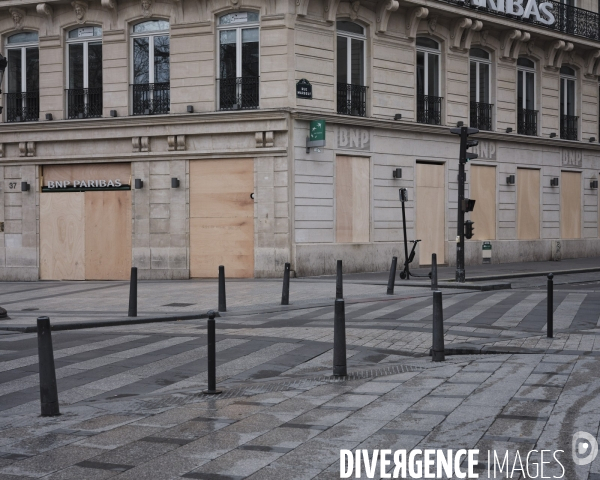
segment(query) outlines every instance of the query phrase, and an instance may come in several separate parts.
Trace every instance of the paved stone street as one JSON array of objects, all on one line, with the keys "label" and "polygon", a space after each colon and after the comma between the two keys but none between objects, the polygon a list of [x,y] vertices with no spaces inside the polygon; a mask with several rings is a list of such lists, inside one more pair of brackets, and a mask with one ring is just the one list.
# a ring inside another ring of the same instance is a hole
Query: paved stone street
[{"label": "paved stone street", "polygon": [[[193,320],[53,332],[61,417],[40,418],[36,334],[0,331],[0,480],[22,478],[81,479],[120,478],[143,479],[204,478],[222,480],[229,478],[340,478],[340,450],[369,449],[479,449],[479,478],[542,478],[519,471],[488,473],[488,450],[502,458],[508,451],[511,468],[517,451],[524,460],[530,450],[556,450],[559,462],[545,464],[544,477],[600,480],[600,459],[579,467],[572,461],[571,444],[573,434],[582,430],[597,438],[600,422],[599,274],[590,272],[556,276],[555,300],[555,339],[546,339],[545,278],[514,279],[510,290],[487,291],[444,289],[446,363],[430,362],[432,310],[431,293],[427,288],[396,287],[396,296],[385,296],[385,286],[358,278],[345,283],[348,379],[332,379],[333,308],[332,301],[335,285],[330,279],[299,279],[292,283],[292,307],[279,307],[280,281],[228,282],[228,304],[234,307],[217,319],[217,380],[224,393],[214,398],[201,393],[207,382],[206,320]],[[126,307],[126,300],[108,296],[112,288],[127,291],[126,285],[91,283],[41,283],[5,285],[1,303],[13,318],[4,322],[31,321],[38,315],[78,310],[106,315],[101,298],[116,312]],[[215,282],[170,282],[161,294],[152,294],[152,281],[139,299],[152,304],[195,303],[195,308],[214,307]],[[14,308],[28,304],[41,310],[13,315]],[[540,462],[539,453],[533,453],[528,462]],[[66,293],[52,299],[53,291]],[[200,292],[193,300],[185,294]]]}]

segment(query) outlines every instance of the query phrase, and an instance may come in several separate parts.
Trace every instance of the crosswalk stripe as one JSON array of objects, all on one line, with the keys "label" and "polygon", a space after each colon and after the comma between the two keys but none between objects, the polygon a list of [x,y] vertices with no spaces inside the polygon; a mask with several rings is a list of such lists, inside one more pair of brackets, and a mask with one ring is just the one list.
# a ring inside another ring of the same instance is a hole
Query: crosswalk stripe
[{"label": "crosswalk stripe", "polygon": [[[553,325],[554,329],[564,329],[569,328],[581,305],[587,296],[587,294],[582,294],[572,293],[567,295],[556,309],[553,316],[554,321]],[[541,331],[546,331],[546,326],[545,324]]]},{"label": "crosswalk stripe", "polygon": [[[54,351],[54,358],[56,359],[87,352],[103,348],[117,345],[140,339],[147,338],[147,335],[128,335],[126,336],[118,337],[93,343],[85,344],[79,346],[62,349]],[[28,366],[38,363],[38,355],[33,355],[4,362],[0,362],[0,372]]]},{"label": "crosswalk stripe", "polygon": [[490,308],[511,296],[515,292],[499,292],[488,297],[482,300],[460,312],[448,318],[446,321],[456,323],[467,323]]},{"label": "crosswalk stripe", "polygon": [[396,302],[390,305],[385,305],[377,309],[376,309],[352,319],[355,320],[371,320],[381,318],[387,315],[420,302],[422,302],[427,299],[423,297],[418,297]]},{"label": "crosswalk stripe", "polygon": [[[231,377],[269,361],[301,346],[299,344],[285,343],[275,343],[258,351],[217,366],[217,381],[222,381],[223,379]],[[162,393],[192,387],[200,386],[206,384],[207,375],[206,371],[153,392],[153,394]]]},{"label": "crosswalk stripe", "polygon": [[[359,303],[357,304],[345,305],[345,314],[348,315],[348,314],[366,307],[368,305],[364,303]],[[332,305],[331,311],[325,314],[312,318],[312,320],[319,320],[334,319],[334,310]]]},{"label": "crosswalk stripe", "polygon": [[[431,304],[425,307],[403,316],[398,318],[399,320],[412,321],[419,321],[424,319],[433,314],[433,306],[431,300]],[[443,299],[443,307],[447,308],[467,299],[479,293],[480,292],[472,292],[474,293],[460,294],[448,299]]]},{"label": "crosswalk stripe", "polygon": [[[96,358],[77,363],[56,369],[56,379],[64,378],[97,368],[119,362],[123,360],[146,354],[151,353],[176,345],[194,340],[194,338],[184,337],[175,337],[146,345]],[[34,374],[0,384],[0,396],[7,395],[14,392],[37,386],[39,383],[39,374]]]},{"label": "crosswalk stripe", "polygon": [[282,314],[271,317],[267,320],[284,320],[291,319],[305,315],[307,315],[321,309],[323,307],[319,307],[315,308],[303,309],[286,312]]},{"label": "crosswalk stripe", "polygon": [[518,325],[546,296],[544,293],[535,293],[530,295],[512,307],[491,325],[501,327],[513,327]]}]

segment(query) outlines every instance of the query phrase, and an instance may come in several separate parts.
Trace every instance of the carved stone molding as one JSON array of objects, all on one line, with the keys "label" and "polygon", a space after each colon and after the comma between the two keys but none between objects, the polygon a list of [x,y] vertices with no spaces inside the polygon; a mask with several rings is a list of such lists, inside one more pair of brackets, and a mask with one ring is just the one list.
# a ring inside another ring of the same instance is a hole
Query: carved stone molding
[{"label": "carved stone molding", "polygon": [[15,29],[16,30],[21,30],[23,27],[23,25],[26,13],[25,10],[18,8],[14,7],[9,9],[9,11],[12,17],[14,23]]},{"label": "carved stone molding", "polygon": [[297,15],[306,16],[307,14],[308,7],[309,3],[310,0],[296,0],[295,5],[296,3],[296,11]]},{"label": "carved stone molding", "polygon": [[265,140],[265,142],[264,146],[267,147],[273,147],[274,145],[274,132],[272,131],[266,131],[264,136]]},{"label": "carved stone molding", "polygon": [[522,34],[520,30],[515,29],[511,29],[504,32],[501,37],[501,57],[507,59],[511,58],[511,53],[513,42],[520,39]]},{"label": "carved stone molding", "polygon": [[450,37],[450,48],[455,49],[461,49],[461,44],[464,31],[472,26],[473,22],[470,18],[463,17],[455,20],[451,26]]},{"label": "carved stone molding", "polygon": [[324,8],[325,12],[324,16],[326,21],[332,23],[335,21],[340,0],[325,0]]},{"label": "carved stone molding", "polygon": [[148,136],[144,136],[140,137],[140,151],[143,152],[148,152],[150,151],[149,138]]},{"label": "carved stone molding", "polygon": [[106,9],[111,10],[116,10],[117,8],[117,0],[101,0],[101,6]]},{"label": "carved stone molding", "polygon": [[554,68],[554,65],[557,53],[559,50],[565,47],[565,42],[562,40],[556,40],[550,44],[545,53],[546,65],[547,68]]},{"label": "carved stone molding", "polygon": [[521,32],[521,35],[519,39],[515,39],[511,55],[512,60],[517,60],[520,53],[521,45],[530,41],[531,36],[529,32]]},{"label": "carved stone molding", "polygon": [[140,152],[141,146],[140,137],[132,137],[132,149],[133,153]]},{"label": "carved stone molding", "polygon": [[[570,42],[566,42],[564,47],[559,51],[556,57],[554,64],[554,68],[559,70],[562,65],[565,53],[572,52],[574,48],[574,44]],[[571,62],[572,64],[572,59]]]},{"label": "carved stone molding", "polygon": [[418,29],[419,25],[421,19],[426,19],[429,13],[428,8],[422,7],[418,7],[413,9],[409,12],[407,16],[406,33],[408,38],[412,39],[416,38],[416,33]]},{"label": "carved stone molding", "polygon": [[2,143],[0,143],[0,158],[4,157],[4,144]]},{"label": "carved stone molding", "polygon": [[85,23],[85,18],[87,13],[88,7],[87,1],[80,0],[76,0],[71,3],[77,22],[81,24]]},{"label": "carved stone molding", "polygon": [[434,17],[430,17],[430,18],[427,25],[428,27],[429,33],[432,34],[436,31],[437,28],[438,16],[432,16]]},{"label": "carved stone molding", "polygon": [[176,148],[176,136],[170,135],[168,137],[167,135],[168,151],[174,151]]},{"label": "carved stone molding", "polygon": [[35,156],[36,151],[36,147],[35,142],[19,142],[19,156],[22,157],[31,157]]},{"label": "carved stone molding", "polygon": [[597,64],[597,60],[600,56],[600,51],[599,49],[593,50],[588,53],[585,58],[585,74],[588,76],[592,76],[597,75],[597,71],[598,67]]},{"label": "carved stone molding", "polygon": [[[473,20],[473,22],[469,29],[463,35],[463,40],[461,44],[461,48],[467,51],[470,49],[474,33],[482,30],[484,24],[479,20]],[[487,41],[487,34],[486,37],[485,41]],[[483,32],[486,33],[488,32]]]},{"label": "carved stone molding", "polygon": [[185,139],[186,139],[185,135],[177,135],[176,140],[176,150],[179,151],[185,151],[186,149],[186,143]]},{"label": "carved stone molding", "polygon": [[53,14],[53,10],[51,6],[49,4],[45,3],[41,3],[36,6],[36,10],[38,14],[46,16],[50,21],[52,18]]},{"label": "carved stone molding", "polygon": [[140,0],[140,4],[142,11],[142,15],[147,18],[151,16],[152,14],[152,1],[150,0]]},{"label": "carved stone molding", "polygon": [[389,19],[391,15],[394,11],[398,10],[399,6],[399,0],[383,0],[378,3],[376,15],[377,28],[377,32],[383,33],[387,31],[387,27]]},{"label": "carved stone molding", "polygon": [[262,132],[256,132],[255,134],[255,138],[256,148],[260,148],[264,147],[264,133]]},{"label": "carved stone molding", "polygon": [[351,3],[350,14],[350,16],[351,20],[355,21],[357,19],[359,10],[360,10],[360,0],[356,0]]}]

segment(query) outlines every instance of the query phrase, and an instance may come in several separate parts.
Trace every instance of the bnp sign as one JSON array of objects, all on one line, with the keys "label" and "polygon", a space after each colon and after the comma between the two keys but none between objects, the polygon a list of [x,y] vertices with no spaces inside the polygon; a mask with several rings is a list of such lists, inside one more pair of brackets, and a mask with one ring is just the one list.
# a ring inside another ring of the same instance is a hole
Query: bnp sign
[{"label": "bnp sign", "polygon": [[325,138],[326,134],[326,124],[325,120],[314,120],[310,122],[309,129],[309,136],[307,136],[306,143],[307,153],[310,153],[310,148],[315,147],[324,147],[326,144]]},{"label": "bnp sign", "polygon": [[532,20],[549,26],[554,24],[556,19],[553,12],[554,4],[550,2],[539,2],[536,0],[470,0],[470,5],[485,8],[497,13],[515,16],[523,20]]}]

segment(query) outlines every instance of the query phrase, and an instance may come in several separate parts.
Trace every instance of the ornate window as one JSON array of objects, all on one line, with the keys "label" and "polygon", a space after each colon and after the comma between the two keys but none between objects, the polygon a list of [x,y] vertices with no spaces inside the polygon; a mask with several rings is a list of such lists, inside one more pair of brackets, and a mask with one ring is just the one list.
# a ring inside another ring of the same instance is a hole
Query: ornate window
[{"label": "ornate window", "polygon": [[74,29],[69,31],[67,40],[68,62],[67,118],[81,118],[100,117],[102,113],[102,28],[89,26]]},{"label": "ornate window", "polygon": [[441,125],[441,106],[442,98],[440,95],[440,48],[439,43],[432,39],[425,37],[417,37],[416,41],[417,53],[417,122],[437,125]]},{"label": "ornate window", "polygon": [[150,20],[134,25],[131,33],[132,41],[132,64],[133,68],[132,75],[133,79],[132,92],[132,115],[165,114],[170,112],[170,51],[169,22],[162,20]]},{"label": "ornate window", "polygon": [[366,96],[365,75],[365,45],[366,41],[365,28],[353,22],[340,20],[336,22],[337,36],[337,113],[347,115],[366,116]]},{"label": "ornate window", "polygon": [[517,113],[518,117],[517,126],[517,130],[519,134],[530,135],[537,135],[537,122],[538,112],[536,109],[536,103],[535,99],[536,93],[535,78],[536,74],[535,69],[535,63],[528,58],[520,57],[517,61]]},{"label": "ornate window", "polygon": [[39,57],[38,36],[37,32],[22,32],[7,37],[6,45],[8,63],[7,67],[6,106],[6,122],[34,121],[39,120]]},{"label": "ornate window", "polygon": [[470,49],[470,126],[482,130],[492,130],[492,116],[493,106],[491,103],[491,63],[490,54],[486,51],[480,48],[475,47]]},{"label": "ornate window", "polygon": [[259,14],[255,12],[237,12],[225,15],[219,18],[218,34],[219,38],[219,60],[217,84],[218,92],[219,110],[255,109],[259,107]]},{"label": "ornate window", "polygon": [[560,70],[560,138],[570,140],[578,140],[578,116],[576,116],[576,73],[574,69],[564,65]]}]

